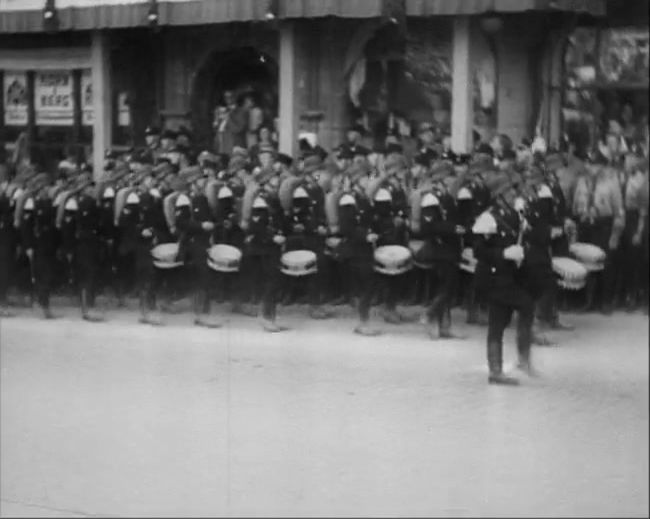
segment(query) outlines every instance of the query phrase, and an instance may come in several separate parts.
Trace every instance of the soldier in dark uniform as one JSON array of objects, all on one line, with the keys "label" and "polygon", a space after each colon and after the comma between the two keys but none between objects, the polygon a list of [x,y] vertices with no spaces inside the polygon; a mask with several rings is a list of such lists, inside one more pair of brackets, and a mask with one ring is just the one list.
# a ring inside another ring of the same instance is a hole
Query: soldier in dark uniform
[{"label": "soldier in dark uniform", "polygon": [[76,214],[75,245],[75,267],[76,279],[80,295],[82,318],[88,321],[95,322],[103,320],[103,317],[91,310],[94,304],[100,256],[100,238],[98,228],[100,210],[94,195],[94,186],[90,179],[86,179],[80,189],[78,200],[78,209]]},{"label": "soldier in dark uniform", "polygon": [[[367,193],[367,199],[371,201],[372,227],[373,233],[377,234],[378,238],[374,245],[378,247],[389,245],[398,245],[406,247],[408,243],[408,232],[406,223],[408,215],[408,199],[404,190],[401,186],[398,176],[408,169],[405,159],[401,156],[392,158],[384,163],[384,173],[368,182]],[[378,276],[384,295],[384,320],[389,323],[396,324],[413,321],[413,319],[396,311],[397,303],[401,294],[401,290],[405,283],[406,275],[382,275]]]},{"label": "soldier in dark uniform", "polygon": [[473,231],[475,235],[474,252],[478,262],[476,270],[477,283],[487,296],[489,308],[489,319],[487,339],[489,383],[514,385],[518,383],[517,379],[503,374],[503,335],[514,311],[518,311],[517,336],[516,340],[519,358],[519,367],[532,375],[533,373],[530,357],[534,311],[534,303],[524,286],[521,271],[519,267],[525,256],[521,242],[525,225],[514,207],[517,191],[516,179],[504,172],[490,174],[486,182],[492,194],[494,202],[490,209],[481,214],[473,226]]},{"label": "soldier in dark uniform", "polygon": [[246,234],[243,260],[246,265],[245,272],[250,273],[252,285],[261,288],[261,311],[264,330],[268,332],[281,332],[287,328],[277,324],[277,298],[280,285],[280,275],[279,262],[282,248],[286,241],[286,237],[283,233],[285,226],[283,219],[283,212],[277,196],[277,184],[273,178],[273,172],[268,170],[260,170],[246,188],[243,200],[241,227]]},{"label": "soldier in dark uniform", "polygon": [[358,334],[368,336],[380,335],[380,331],[369,325],[370,311],[373,294],[377,287],[377,277],[373,269],[373,256],[374,246],[380,237],[373,229],[373,216],[371,204],[367,197],[362,179],[358,174],[358,170],[352,170],[346,174],[341,193],[337,195],[338,230],[342,240],[337,247],[336,254],[340,260],[344,264],[343,269],[348,275],[347,279],[353,284],[352,293],[356,296],[359,322],[354,331]]},{"label": "soldier in dark uniform", "polygon": [[[427,309],[428,334],[433,339],[446,339],[456,337],[452,334],[450,314],[455,298],[459,280],[459,264],[461,249],[461,238],[465,233],[465,228],[461,223],[456,207],[455,194],[458,189],[457,184],[462,183],[463,179],[452,176],[453,171],[452,167],[441,163],[432,172],[432,188],[424,192],[421,201],[420,231],[426,243],[420,252],[425,253],[429,250],[427,261],[433,264],[433,270],[436,281],[436,292]],[[443,182],[447,177],[451,177],[451,182]]]},{"label": "soldier in dark uniform", "polygon": [[221,324],[210,318],[210,284],[212,279],[210,270],[207,263],[208,258],[207,251],[211,244],[211,237],[215,227],[213,216],[203,189],[205,180],[199,167],[190,167],[179,172],[179,177],[185,181],[189,188],[189,193],[181,192],[175,203],[175,222],[180,238],[180,248],[183,259],[188,267],[193,291],[194,325],[217,329]]},{"label": "soldier in dark uniform", "polygon": [[13,193],[17,186],[10,183],[8,176],[8,170],[0,163],[0,317],[9,317],[13,315],[8,308],[8,292],[14,269],[14,264],[18,239],[14,225],[14,216],[15,202],[13,198]]},{"label": "soldier in dark uniform", "polygon": [[22,217],[18,218],[21,233],[22,243],[31,262],[32,278],[38,304],[41,308],[46,319],[54,318],[50,308],[50,296],[54,281],[53,270],[56,253],[56,246],[55,209],[51,199],[48,195],[48,188],[50,181],[48,174],[39,174],[33,179],[28,188],[28,193],[23,206]]},{"label": "soldier in dark uniform", "polygon": [[[285,234],[287,238],[284,248],[285,252],[296,250],[303,250],[310,251],[316,254],[317,262],[317,272],[309,277],[307,289],[310,305],[309,316],[315,319],[325,319],[331,317],[331,313],[326,311],[322,306],[322,291],[325,271],[324,240],[327,233],[325,217],[322,202],[319,198],[318,186],[311,183],[304,177],[289,177],[284,180],[280,187],[279,195],[285,214]],[[285,285],[291,284],[289,279],[285,279]],[[289,290],[295,287],[287,286]]]},{"label": "soldier in dark uniform", "polygon": [[545,182],[544,174],[538,166],[532,164],[524,173],[524,185],[521,197],[516,200],[517,209],[528,224],[522,240],[526,256],[521,268],[529,293],[535,302],[540,328],[533,335],[533,343],[545,346],[553,344],[543,333],[543,330],[550,328],[551,324],[554,320],[554,307],[557,291],[557,284],[552,267],[552,258],[551,254],[554,222],[554,209],[552,193],[549,187]]}]

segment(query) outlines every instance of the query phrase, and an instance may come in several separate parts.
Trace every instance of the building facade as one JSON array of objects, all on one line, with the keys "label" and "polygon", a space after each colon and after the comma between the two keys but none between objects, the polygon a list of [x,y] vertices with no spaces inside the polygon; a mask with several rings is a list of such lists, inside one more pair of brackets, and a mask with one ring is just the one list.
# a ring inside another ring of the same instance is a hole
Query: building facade
[{"label": "building facade", "polygon": [[[362,122],[378,140],[391,133],[410,136],[421,121],[433,122],[440,134],[449,136],[456,151],[470,151],[476,136],[485,139],[496,133],[506,133],[516,141],[538,133],[557,143],[566,129],[568,90],[565,52],[577,27],[608,27],[607,0],[67,0],[0,0],[0,69],[2,89],[0,138],[8,148],[21,132],[27,132],[34,153],[42,155],[44,163],[71,150],[100,164],[105,148],[142,144],[145,126],[153,124],[174,128],[189,126],[199,147],[212,147],[215,137],[215,117],[227,91],[249,96],[259,108],[256,124],[266,124],[277,132],[281,151],[296,152],[296,136],[302,131],[316,134],[320,144],[328,149],[337,146],[350,123]],[[641,35],[645,34],[647,70],[647,16],[628,19],[619,11],[616,26],[637,26]]]}]

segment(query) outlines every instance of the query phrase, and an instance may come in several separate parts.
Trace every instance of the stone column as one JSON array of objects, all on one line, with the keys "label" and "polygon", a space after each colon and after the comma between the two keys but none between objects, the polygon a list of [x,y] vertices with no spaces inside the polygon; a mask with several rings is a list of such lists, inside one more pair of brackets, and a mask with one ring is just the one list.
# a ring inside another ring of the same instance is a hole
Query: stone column
[{"label": "stone column", "polygon": [[112,100],[109,39],[107,32],[96,31],[92,33],[91,54],[91,59],[94,119],[93,128],[93,160],[94,174],[96,179],[102,174],[105,149],[109,148],[112,143]]},{"label": "stone column", "polygon": [[469,153],[473,146],[472,132],[473,126],[473,81],[471,65],[471,41],[470,20],[468,16],[454,18],[453,34],[452,81],[452,149],[457,153]]},{"label": "stone column", "polygon": [[297,113],[295,103],[295,29],[294,22],[288,21],[283,21],[280,28],[279,35],[279,129],[279,151],[290,155],[294,154],[298,123]]}]

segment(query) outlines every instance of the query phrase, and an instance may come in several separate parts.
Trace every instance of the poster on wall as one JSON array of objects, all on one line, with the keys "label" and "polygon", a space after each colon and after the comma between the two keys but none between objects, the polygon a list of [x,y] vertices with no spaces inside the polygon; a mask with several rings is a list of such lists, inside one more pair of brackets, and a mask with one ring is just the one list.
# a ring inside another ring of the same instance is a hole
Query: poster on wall
[{"label": "poster on wall", "polygon": [[82,71],[81,80],[81,94],[82,116],[82,125],[93,126],[94,120],[92,82],[92,77],[90,68]]},{"label": "poster on wall", "polygon": [[26,72],[19,72],[5,71],[3,88],[4,96],[4,124],[8,126],[26,126],[28,118],[27,85]]},{"label": "poster on wall", "polygon": [[118,111],[118,125],[124,127],[130,126],[131,122],[130,105],[129,107],[128,92],[120,92],[117,97]]},{"label": "poster on wall", "polygon": [[35,73],[35,89],[34,100],[37,125],[66,126],[71,126],[73,123],[73,114],[72,75],[71,71],[44,71]]}]

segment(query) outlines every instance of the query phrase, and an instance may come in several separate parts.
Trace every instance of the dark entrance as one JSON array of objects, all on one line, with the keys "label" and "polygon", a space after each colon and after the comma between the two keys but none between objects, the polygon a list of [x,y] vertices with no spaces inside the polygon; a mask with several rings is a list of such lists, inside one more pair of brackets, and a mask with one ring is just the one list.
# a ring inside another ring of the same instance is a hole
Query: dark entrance
[{"label": "dark entrance", "polygon": [[199,69],[195,79],[191,103],[192,121],[198,145],[212,148],[213,138],[212,124],[215,108],[223,103],[223,93],[231,90],[239,99],[246,94],[252,94],[256,103],[263,111],[265,124],[271,125],[277,114],[278,100],[278,67],[276,61],[270,56],[252,47],[244,47],[225,51],[213,52]]}]

